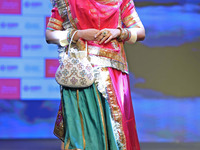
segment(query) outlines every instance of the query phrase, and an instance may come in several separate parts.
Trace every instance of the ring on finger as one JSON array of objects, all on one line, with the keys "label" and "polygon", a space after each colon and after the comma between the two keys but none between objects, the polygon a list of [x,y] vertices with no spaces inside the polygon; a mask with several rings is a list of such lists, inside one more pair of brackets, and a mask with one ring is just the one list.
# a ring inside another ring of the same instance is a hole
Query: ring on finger
[{"label": "ring on finger", "polygon": [[104,30],[102,35],[105,37],[109,32],[108,30]]}]

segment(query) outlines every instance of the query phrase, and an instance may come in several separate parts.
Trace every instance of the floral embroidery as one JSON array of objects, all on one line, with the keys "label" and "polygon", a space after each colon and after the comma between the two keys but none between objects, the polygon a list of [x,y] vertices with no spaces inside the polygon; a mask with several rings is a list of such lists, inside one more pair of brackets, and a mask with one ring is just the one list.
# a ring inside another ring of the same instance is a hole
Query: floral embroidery
[{"label": "floral embroidery", "polygon": [[67,69],[71,69],[73,66],[69,61],[66,66]]},{"label": "floral embroidery", "polygon": [[71,83],[75,85],[78,81],[74,76],[70,81],[71,81]]},{"label": "floral embroidery", "polygon": [[84,70],[83,69],[80,73],[80,74],[83,78],[86,74],[86,71]]},{"label": "floral embroidery", "polygon": [[84,66],[84,65],[80,63],[77,65],[79,70],[82,70]]},{"label": "floral embroidery", "polygon": [[69,73],[70,72],[66,70],[68,69],[63,69],[65,70],[61,73],[65,75],[63,76],[67,76]]},{"label": "floral embroidery", "polygon": [[76,65],[79,61],[77,60],[79,59],[74,59],[73,58],[72,63]]},{"label": "floral embroidery", "polygon": [[78,71],[77,70],[74,66],[71,71],[72,74],[77,74]]},{"label": "floral embroidery", "polygon": [[66,83],[67,83],[67,80],[63,78],[62,77],[61,82]]},{"label": "floral embroidery", "polygon": [[85,78],[81,78],[80,81],[81,84],[84,85],[87,83],[86,79]]},{"label": "floral embroidery", "polygon": [[56,75],[59,79],[62,75],[59,71]]}]

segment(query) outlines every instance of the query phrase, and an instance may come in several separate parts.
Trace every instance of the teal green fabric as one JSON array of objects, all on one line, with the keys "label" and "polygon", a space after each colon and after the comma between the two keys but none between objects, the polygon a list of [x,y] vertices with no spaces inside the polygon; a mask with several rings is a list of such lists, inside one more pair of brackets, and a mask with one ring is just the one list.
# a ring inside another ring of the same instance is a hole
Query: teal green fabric
[{"label": "teal green fabric", "polygon": [[[79,89],[79,106],[81,114],[82,114],[84,130],[85,142],[86,145],[85,150],[106,150],[106,146],[105,136],[103,124],[101,115],[100,106],[98,100],[98,94],[99,96],[103,111],[103,116],[105,121],[108,147],[107,148],[109,150],[118,150],[117,144],[114,135],[111,124],[110,116],[110,112],[109,105],[106,99],[102,97],[101,93],[95,91],[97,91],[97,90],[94,84],[93,85],[87,88]],[[83,140],[81,124],[81,118],[79,114],[78,108],[77,97],[77,89],[67,88],[63,88],[62,91],[63,102],[64,112],[64,121],[66,131],[64,144],[65,142],[65,146],[69,138],[70,142],[69,149],[81,149],[83,150]]]}]

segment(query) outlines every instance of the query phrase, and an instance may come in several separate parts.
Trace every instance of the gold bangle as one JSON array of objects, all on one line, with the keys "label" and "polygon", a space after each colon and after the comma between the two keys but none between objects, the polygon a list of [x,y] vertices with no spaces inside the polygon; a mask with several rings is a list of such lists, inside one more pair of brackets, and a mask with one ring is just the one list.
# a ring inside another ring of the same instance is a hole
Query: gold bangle
[{"label": "gold bangle", "polygon": [[121,33],[120,31],[120,36],[118,37],[118,41],[124,41],[126,38],[127,40],[127,38],[129,35],[128,30],[120,27],[117,27],[117,29],[120,29]]},{"label": "gold bangle", "polygon": [[130,31],[131,35],[130,39],[126,41],[129,43],[132,44],[136,42],[137,42],[137,32],[133,31]]},{"label": "gold bangle", "polygon": [[117,29],[121,30],[120,31],[120,33],[119,38],[121,36],[122,32],[122,28],[118,26]]},{"label": "gold bangle", "polygon": [[123,41],[121,40],[122,32],[122,28],[120,27],[118,27],[116,28],[120,30],[120,35],[117,37],[118,41]]},{"label": "gold bangle", "polygon": [[74,44],[75,43],[79,40],[75,40],[71,39],[72,36],[76,30],[74,29],[72,29],[70,33],[70,38]]}]

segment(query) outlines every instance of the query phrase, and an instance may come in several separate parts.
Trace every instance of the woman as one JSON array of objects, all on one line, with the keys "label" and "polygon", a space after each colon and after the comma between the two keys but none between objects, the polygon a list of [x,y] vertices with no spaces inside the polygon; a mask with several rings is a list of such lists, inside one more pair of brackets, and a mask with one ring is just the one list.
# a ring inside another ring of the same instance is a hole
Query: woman
[{"label": "woman", "polygon": [[[52,0],[53,7],[51,17],[47,26],[46,35],[46,39],[48,43],[53,43],[59,45],[59,59],[61,63],[63,60],[63,54],[66,51],[70,41],[73,41],[73,46],[80,50],[85,50],[85,44],[87,41],[88,47],[88,59],[94,67],[95,83],[90,87],[77,89],[61,87],[61,102],[55,125],[54,134],[63,141],[65,149],[88,150],[138,150],[140,149],[137,135],[129,83],[128,68],[123,46],[123,42],[134,43],[143,40],[145,37],[145,30],[135,10],[134,4],[132,0]],[[74,33],[73,39],[71,38]]]}]

